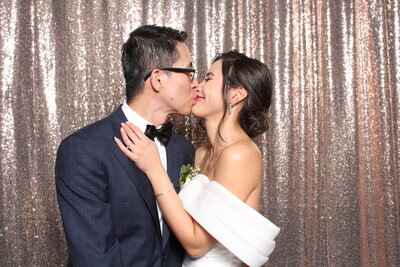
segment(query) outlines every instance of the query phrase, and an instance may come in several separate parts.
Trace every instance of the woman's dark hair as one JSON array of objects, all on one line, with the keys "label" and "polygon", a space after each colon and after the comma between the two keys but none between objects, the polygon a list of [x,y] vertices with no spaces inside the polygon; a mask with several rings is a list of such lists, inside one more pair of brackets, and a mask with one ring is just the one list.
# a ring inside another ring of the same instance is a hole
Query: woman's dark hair
[{"label": "woman's dark hair", "polygon": [[156,68],[169,67],[180,57],[176,49],[177,42],[183,42],[186,40],[187,36],[186,32],[163,26],[149,25],[144,25],[131,32],[128,40],[123,44],[121,60],[126,84],[126,91],[127,103],[142,90],[145,75]]},{"label": "woman's dark hair", "polygon": [[244,87],[248,93],[247,97],[243,100],[243,107],[238,116],[240,125],[245,132],[252,138],[264,132],[268,129],[268,124],[266,114],[271,104],[272,90],[272,78],[269,70],[266,65],[258,60],[250,58],[243,54],[235,50],[233,50],[225,53],[219,54],[213,59],[213,63],[218,60],[222,60],[223,88],[222,92],[225,105],[224,117],[226,115],[229,103],[228,102],[228,93],[231,88]]}]

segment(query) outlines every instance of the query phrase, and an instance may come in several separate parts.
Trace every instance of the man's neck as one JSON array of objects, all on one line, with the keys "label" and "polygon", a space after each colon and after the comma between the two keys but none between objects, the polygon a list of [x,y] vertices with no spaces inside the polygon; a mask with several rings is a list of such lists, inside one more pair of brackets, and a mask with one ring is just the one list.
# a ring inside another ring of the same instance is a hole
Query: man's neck
[{"label": "man's neck", "polygon": [[165,112],[162,106],[161,106],[159,102],[152,100],[147,97],[146,97],[142,95],[136,97],[128,103],[129,107],[142,117],[157,127],[158,126],[164,123],[167,119],[169,114],[165,109]]}]

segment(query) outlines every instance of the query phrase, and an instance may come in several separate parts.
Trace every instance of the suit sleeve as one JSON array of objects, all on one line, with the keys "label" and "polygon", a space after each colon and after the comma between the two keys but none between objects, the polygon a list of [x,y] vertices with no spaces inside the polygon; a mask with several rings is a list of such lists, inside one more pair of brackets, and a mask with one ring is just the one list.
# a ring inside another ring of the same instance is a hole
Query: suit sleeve
[{"label": "suit sleeve", "polygon": [[108,189],[108,179],[104,161],[106,145],[97,140],[86,140],[75,136],[71,136],[62,142],[57,153],[56,166],[56,182],[57,196],[66,235],[69,251],[69,256],[73,266],[122,266],[119,246],[112,218],[110,202],[108,198],[107,187]]}]

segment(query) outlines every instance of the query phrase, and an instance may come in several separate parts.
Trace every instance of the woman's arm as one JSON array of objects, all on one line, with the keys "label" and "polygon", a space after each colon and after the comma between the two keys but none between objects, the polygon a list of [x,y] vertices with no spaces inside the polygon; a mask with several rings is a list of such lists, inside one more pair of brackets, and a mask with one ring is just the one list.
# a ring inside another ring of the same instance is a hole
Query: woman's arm
[{"label": "woman's arm", "polygon": [[210,235],[184,210],[182,202],[174,190],[172,190],[174,186],[171,182],[159,159],[159,155],[156,146],[154,142],[146,137],[137,127],[130,123],[122,125],[121,134],[126,145],[132,144],[129,151],[122,142],[116,138],[116,142],[124,154],[130,158],[147,176],[152,185],[153,189],[155,195],[160,194],[156,198],[164,217],[170,228],[174,233],[187,253],[193,257],[198,257],[209,251],[216,243],[215,239]]},{"label": "woman's arm", "polygon": [[[120,148],[147,176],[152,185],[155,195],[159,194],[156,198],[159,205],[163,213],[164,218],[188,254],[193,257],[198,257],[209,251],[216,243],[215,239],[198,224],[184,209],[182,202],[176,193],[170,180],[159,159],[159,155],[154,142],[149,139],[134,125],[129,123],[123,125],[121,132],[123,140],[126,145],[132,144],[129,151],[120,140],[116,139],[117,144]],[[214,172],[215,180],[228,190],[247,204],[257,210],[259,209],[259,198],[261,190],[262,174],[262,159],[259,151],[255,144],[250,141],[246,141],[236,143],[224,149],[216,165]],[[195,154],[201,158],[204,156],[205,149],[201,149]]]}]

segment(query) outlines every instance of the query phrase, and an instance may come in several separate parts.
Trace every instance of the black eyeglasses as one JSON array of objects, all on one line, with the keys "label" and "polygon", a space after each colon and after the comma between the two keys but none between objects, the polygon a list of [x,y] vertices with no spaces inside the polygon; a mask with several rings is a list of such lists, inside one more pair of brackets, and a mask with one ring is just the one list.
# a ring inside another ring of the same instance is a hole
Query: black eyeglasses
[{"label": "black eyeglasses", "polygon": [[[170,71],[181,73],[187,73],[191,81],[193,81],[195,76],[195,69],[187,68],[180,68],[168,67],[164,67],[162,68],[158,68],[156,69]],[[144,79],[145,82],[150,76],[153,70],[152,71],[145,75],[143,79]]]}]

